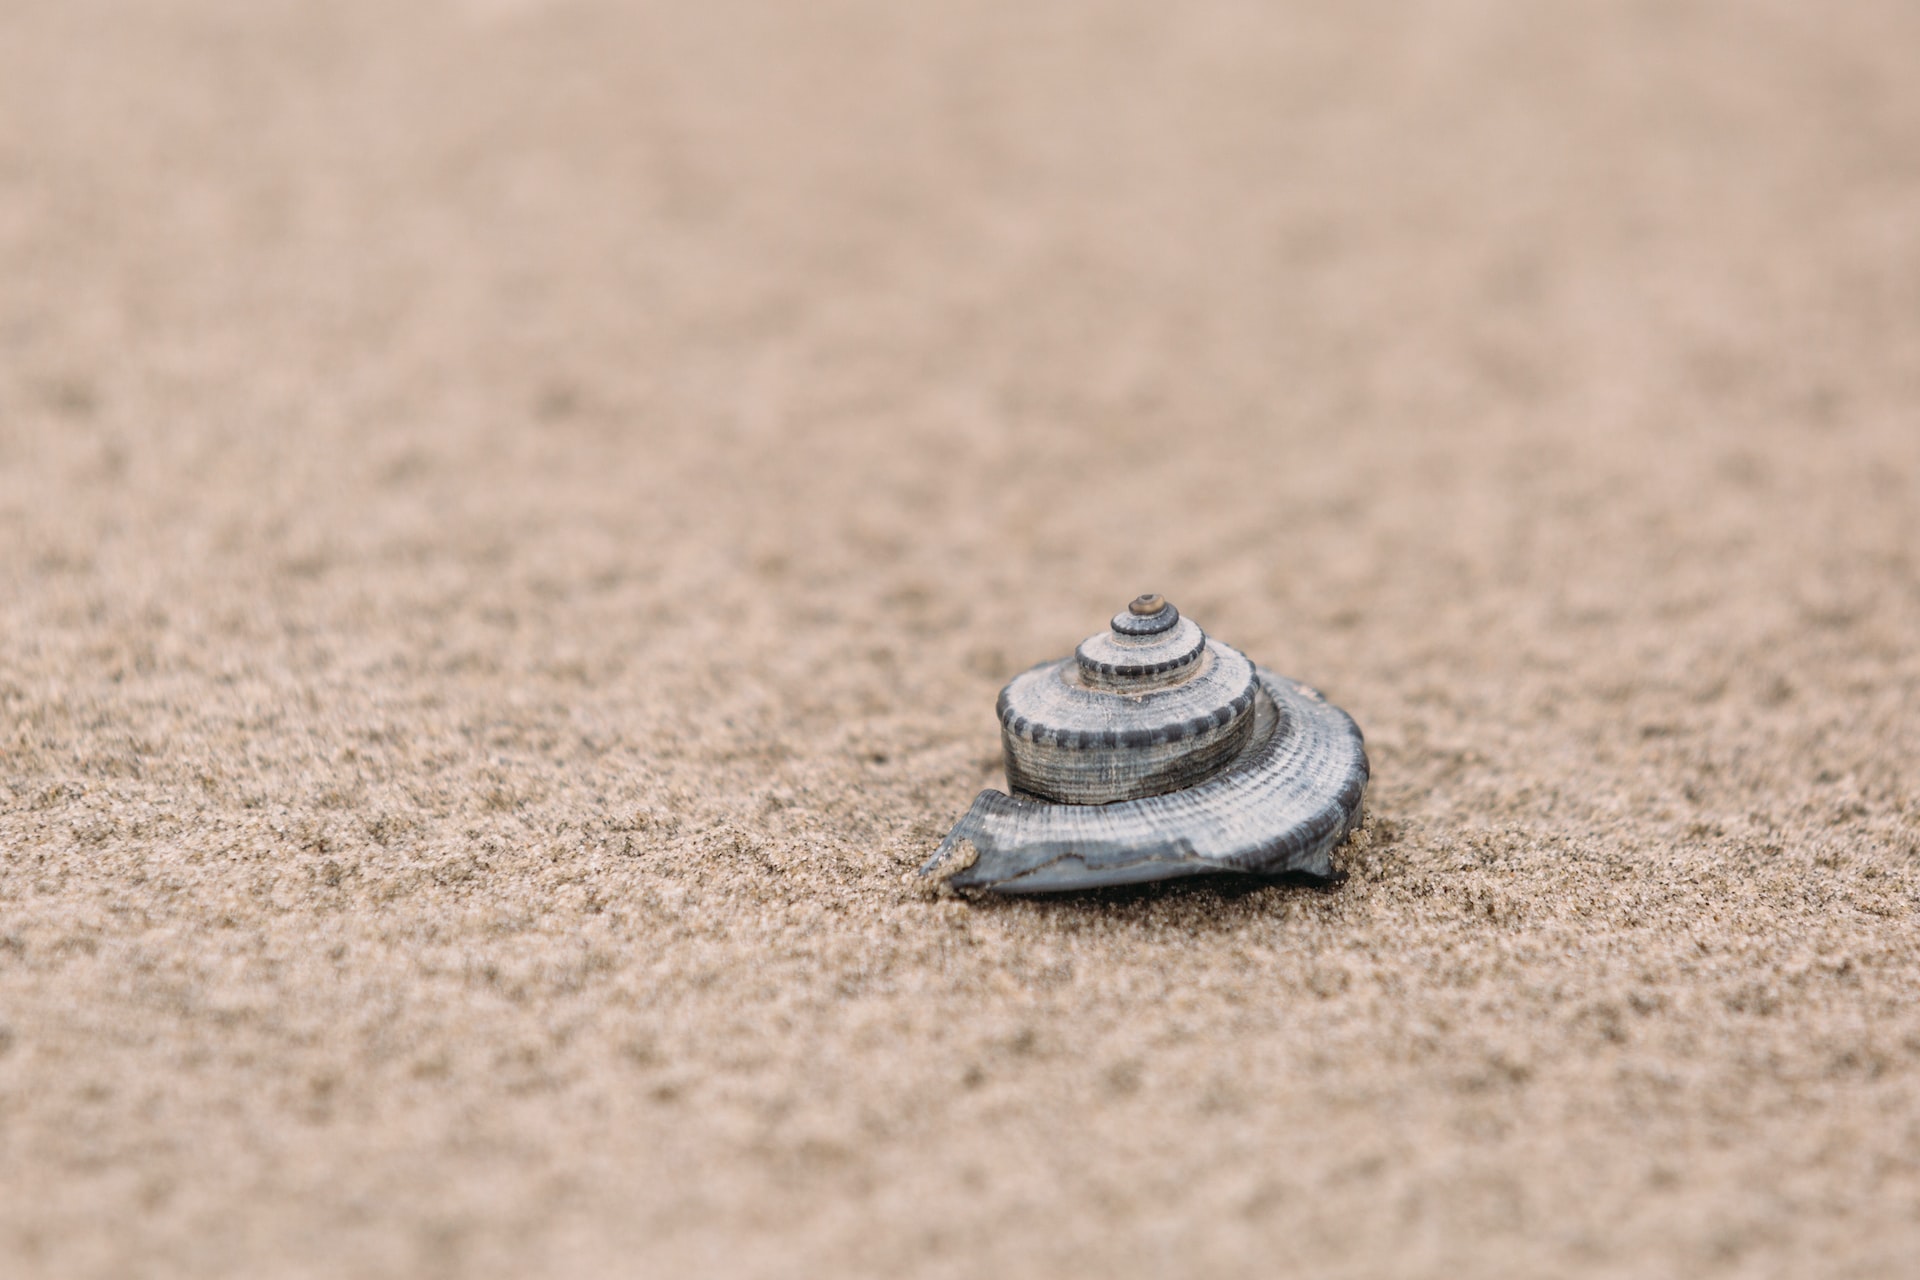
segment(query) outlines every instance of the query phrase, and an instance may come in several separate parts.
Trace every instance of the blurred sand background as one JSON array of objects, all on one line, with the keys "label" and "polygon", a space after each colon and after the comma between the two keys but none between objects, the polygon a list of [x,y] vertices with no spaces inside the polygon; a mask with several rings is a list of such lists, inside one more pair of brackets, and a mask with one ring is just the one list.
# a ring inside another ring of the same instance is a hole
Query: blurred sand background
[{"label": "blurred sand background", "polygon": [[[11,1276],[1911,1275],[1920,1242],[1920,11],[1905,3],[671,4],[11,0],[0,8],[0,1270]],[[1321,686],[1368,730],[1377,781],[1340,890],[1232,884],[1037,903],[927,899],[902,882],[999,766],[993,696],[1011,672],[1062,652],[1149,588],[1270,666]]]}]

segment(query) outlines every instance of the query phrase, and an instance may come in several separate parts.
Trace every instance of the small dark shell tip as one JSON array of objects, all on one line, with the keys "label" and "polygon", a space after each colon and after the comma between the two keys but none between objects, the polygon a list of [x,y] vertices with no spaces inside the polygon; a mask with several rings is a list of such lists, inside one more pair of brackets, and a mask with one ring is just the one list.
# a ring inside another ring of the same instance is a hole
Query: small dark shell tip
[{"label": "small dark shell tip", "polygon": [[1111,624],[1113,632],[1120,635],[1138,637],[1160,634],[1171,630],[1180,623],[1180,611],[1158,593],[1146,593],[1137,597],[1124,609],[1113,617]]}]

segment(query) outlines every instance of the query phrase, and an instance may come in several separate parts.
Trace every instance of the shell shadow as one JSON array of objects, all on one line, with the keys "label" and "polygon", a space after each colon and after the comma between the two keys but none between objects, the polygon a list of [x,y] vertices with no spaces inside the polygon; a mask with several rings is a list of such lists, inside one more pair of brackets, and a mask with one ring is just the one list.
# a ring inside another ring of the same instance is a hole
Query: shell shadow
[{"label": "shell shadow", "polygon": [[1190,928],[1225,928],[1269,911],[1284,910],[1284,903],[1299,899],[1302,890],[1315,899],[1333,897],[1349,877],[1338,870],[1330,878],[1294,872],[1269,876],[1233,873],[1206,874],[1147,883],[1044,894],[1020,895],[962,891],[961,896],[972,909],[988,912],[1033,912],[1045,917],[1068,920],[1098,916],[1108,920],[1133,917],[1144,923],[1156,907],[1173,912]]}]

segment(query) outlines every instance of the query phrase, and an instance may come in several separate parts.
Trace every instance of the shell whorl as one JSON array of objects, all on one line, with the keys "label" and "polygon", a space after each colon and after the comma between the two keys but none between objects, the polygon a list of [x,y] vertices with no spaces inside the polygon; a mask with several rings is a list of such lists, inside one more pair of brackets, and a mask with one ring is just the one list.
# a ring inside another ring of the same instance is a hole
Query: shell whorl
[{"label": "shell whorl", "polygon": [[1159,596],[1142,596],[1113,618],[1108,631],[1086,639],[1072,657],[1042,664],[1013,679],[1002,691],[998,705],[1009,781],[1014,792],[1064,804],[1099,805],[1163,794],[1192,786],[1219,771],[1238,754],[1252,732],[1256,682],[1253,664],[1237,650],[1213,640]]}]

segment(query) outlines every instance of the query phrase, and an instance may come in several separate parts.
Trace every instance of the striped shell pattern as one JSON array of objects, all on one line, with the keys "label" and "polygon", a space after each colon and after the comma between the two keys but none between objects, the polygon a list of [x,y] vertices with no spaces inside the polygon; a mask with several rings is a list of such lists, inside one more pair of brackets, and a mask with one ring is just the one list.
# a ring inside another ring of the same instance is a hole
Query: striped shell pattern
[{"label": "striped shell pattern", "polygon": [[954,888],[1024,893],[1087,889],[1214,872],[1334,878],[1329,854],[1359,822],[1369,770],[1361,733],[1350,717],[1311,688],[1257,667],[1240,652],[1208,637],[1160,596],[1146,595],[1115,616],[1108,631],[1085,640],[1072,657],[1042,664],[1014,678],[1001,693],[998,706],[1010,793],[983,791],[921,872]]}]

